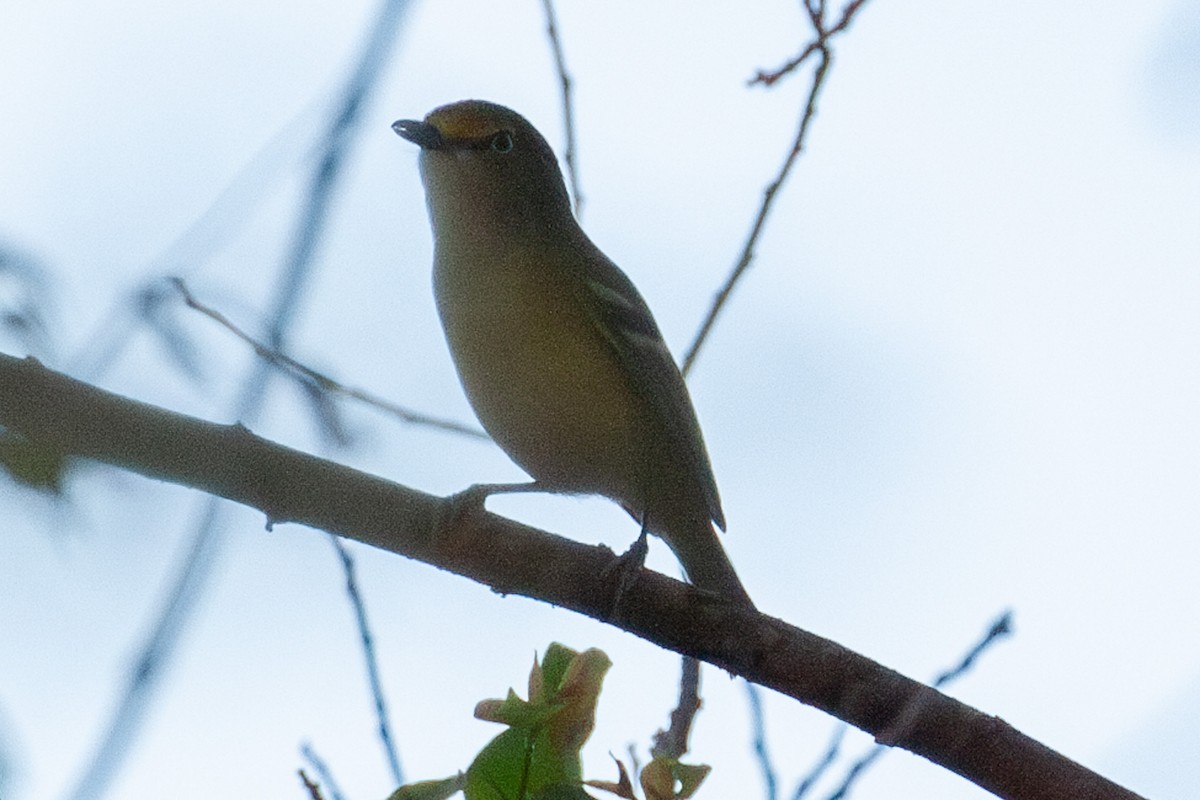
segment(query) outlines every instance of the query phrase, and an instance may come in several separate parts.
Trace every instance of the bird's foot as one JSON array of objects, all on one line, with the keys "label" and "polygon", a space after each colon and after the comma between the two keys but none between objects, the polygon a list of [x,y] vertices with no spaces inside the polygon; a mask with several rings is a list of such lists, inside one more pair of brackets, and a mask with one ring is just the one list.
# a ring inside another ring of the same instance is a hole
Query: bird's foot
[{"label": "bird's foot", "polygon": [[612,606],[614,610],[618,608],[625,593],[635,583],[644,564],[648,551],[647,531],[643,529],[638,538],[628,549],[609,564],[602,573],[602,578],[606,581],[612,581],[614,585]]}]

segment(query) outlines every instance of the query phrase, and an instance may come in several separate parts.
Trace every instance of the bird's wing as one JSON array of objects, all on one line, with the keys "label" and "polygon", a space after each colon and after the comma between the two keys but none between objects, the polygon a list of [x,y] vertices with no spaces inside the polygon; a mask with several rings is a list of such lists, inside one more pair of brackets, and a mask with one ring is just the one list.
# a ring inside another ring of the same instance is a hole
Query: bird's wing
[{"label": "bird's wing", "polygon": [[587,271],[580,283],[590,295],[584,303],[622,367],[630,372],[633,389],[642,395],[657,416],[675,449],[685,457],[691,478],[704,496],[710,517],[722,531],[726,527],[715,481],[696,415],[683,378],[661,334],[649,308],[629,278],[589,240]]}]

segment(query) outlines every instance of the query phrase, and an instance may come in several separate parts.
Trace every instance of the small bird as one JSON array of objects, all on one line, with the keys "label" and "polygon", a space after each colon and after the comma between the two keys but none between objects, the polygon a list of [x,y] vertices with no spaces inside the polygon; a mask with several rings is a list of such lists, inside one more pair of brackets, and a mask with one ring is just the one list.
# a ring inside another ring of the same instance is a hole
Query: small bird
[{"label": "small bird", "polygon": [[712,469],[686,385],[648,307],[628,277],[594,245],[576,221],[557,159],[544,137],[520,114],[491,102],[470,100],[440,106],[421,120],[397,120],[392,130],[421,147],[420,164],[434,239],[433,285],[438,313],[466,396],[483,426],[502,449],[535,480],[531,484],[483,486],[482,492],[527,491],[602,495],[619,502],[647,531],[665,539],[695,586],[745,606],[754,607],[712,527],[726,528]]}]

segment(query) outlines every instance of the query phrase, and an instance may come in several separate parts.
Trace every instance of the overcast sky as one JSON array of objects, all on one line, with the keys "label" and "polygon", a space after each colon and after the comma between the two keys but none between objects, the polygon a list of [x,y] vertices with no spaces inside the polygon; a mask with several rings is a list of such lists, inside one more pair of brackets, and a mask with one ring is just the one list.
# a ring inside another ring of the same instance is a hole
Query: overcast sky
[{"label": "overcast sky", "polygon": [[[725,543],[759,607],[922,680],[953,664],[1004,608],[1015,612],[1016,636],[995,647],[951,693],[1133,789],[1156,798],[1190,798],[1200,778],[1190,734],[1200,707],[1200,552],[1200,5],[1193,0],[979,4],[874,0],[841,40],[807,149],[776,208],[755,260],[690,379],[730,524]],[[191,380],[133,311],[130,295],[160,275],[183,274],[199,297],[260,334],[327,114],[379,9],[372,3],[47,2],[0,11],[0,246],[39,262],[48,283],[49,363],[127,395],[227,423],[253,354],[209,320],[172,305],[169,316],[197,347],[203,380]],[[558,18],[575,89],[585,229],[642,289],[675,353],[683,351],[739,250],[762,191],[790,143],[809,80],[804,72],[769,90],[745,86],[756,70],[780,65],[807,41],[806,18],[796,2],[648,3],[561,3]],[[260,515],[230,507],[203,597],[110,797],[298,797],[299,743],[312,742],[352,800],[384,797],[392,788],[376,739],[356,636],[333,549],[323,534],[289,525],[265,533]],[[468,96],[495,100],[525,113],[561,151],[563,120],[539,3],[415,3],[360,129],[292,336],[294,356],[415,409],[471,421],[439,331],[429,289],[430,240],[414,147],[393,135],[389,123]],[[204,497],[106,469],[81,473],[61,506],[0,483],[0,752],[8,762],[4,800],[66,797],[80,778],[193,535]],[[609,754],[645,746],[675,699],[676,658],[625,634],[385,553],[354,546],[408,779],[451,775],[499,729],[470,717],[475,702],[523,685],[531,659],[551,641],[605,649],[614,661],[584,761],[589,777],[612,778]],[[323,441],[301,394],[276,381],[254,430],[436,494],[523,476],[494,446],[401,425],[358,405],[344,409],[355,445],[339,451]],[[692,757],[716,768],[702,797],[762,797],[742,684],[710,669]],[[637,528],[605,500],[506,497],[490,508],[562,534],[623,550]],[[818,756],[834,721],[779,696],[766,697],[769,739],[785,792]],[[957,776],[897,751],[862,781],[857,797],[986,797]],[[673,573],[670,555],[658,544],[651,565]],[[23,288],[0,273],[0,303]],[[8,336],[0,348],[24,356],[27,346]]]}]

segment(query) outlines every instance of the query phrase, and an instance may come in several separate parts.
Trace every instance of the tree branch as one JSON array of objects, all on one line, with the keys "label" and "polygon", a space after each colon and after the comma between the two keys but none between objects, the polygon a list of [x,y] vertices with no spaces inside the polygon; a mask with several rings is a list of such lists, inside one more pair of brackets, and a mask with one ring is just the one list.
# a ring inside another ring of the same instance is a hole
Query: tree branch
[{"label": "tree branch", "polygon": [[697,658],[820,709],[874,735],[877,741],[922,755],[1001,797],[1074,800],[1133,799],[1134,795],[1024,735],[996,717],[989,716],[841,646],[766,615],[739,607],[647,569],[614,601],[612,581],[604,576],[614,557],[608,548],[584,545],[484,512],[447,516],[444,500],[262,439],[240,425],[218,425],[117,396],[46,369],[39,362],[0,354],[0,426],[39,445],[70,455],[91,458],[147,476],[199,489],[264,511],[270,523],[295,522],[379,547],[476,580],[499,592],[540,599],[614,625],[659,646]]}]

